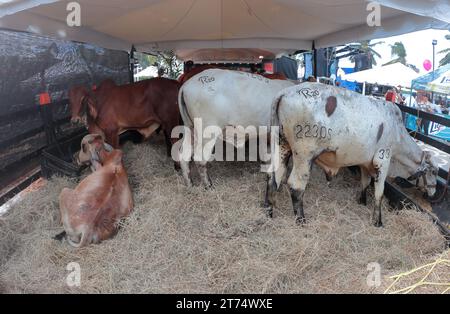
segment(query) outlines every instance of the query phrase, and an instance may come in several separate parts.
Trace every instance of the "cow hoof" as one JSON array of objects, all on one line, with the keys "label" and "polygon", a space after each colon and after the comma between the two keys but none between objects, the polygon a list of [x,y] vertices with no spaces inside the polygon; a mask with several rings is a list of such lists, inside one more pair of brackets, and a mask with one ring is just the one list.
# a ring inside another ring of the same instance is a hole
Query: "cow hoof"
[{"label": "cow hoof", "polygon": [[383,223],[380,221],[376,221],[374,224],[374,226],[378,228],[382,228],[383,227]]},{"label": "cow hoof", "polygon": [[362,205],[367,206],[367,200],[366,200],[362,198],[361,197],[358,201],[359,204]]},{"label": "cow hoof", "polygon": [[205,190],[208,191],[214,191],[215,189],[213,185],[211,184],[212,185],[205,186]]},{"label": "cow hoof", "polygon": [[272,219],[273,219],[273,207],[272,209],[269,205],[267,208],[266,206],[266,214],[267,218]]},{"label": "cow hoof", "polygon": [[191,179],[187,180],[185,178],[184,182],[186,186],[186,187],[191,188],[193,187],[193,181]]},{"label": "cow hoof", "polygon": [[304,226],[306,223],[306,218],[304,217],[297,217],[296,220],[296,224],[300,226]]}]

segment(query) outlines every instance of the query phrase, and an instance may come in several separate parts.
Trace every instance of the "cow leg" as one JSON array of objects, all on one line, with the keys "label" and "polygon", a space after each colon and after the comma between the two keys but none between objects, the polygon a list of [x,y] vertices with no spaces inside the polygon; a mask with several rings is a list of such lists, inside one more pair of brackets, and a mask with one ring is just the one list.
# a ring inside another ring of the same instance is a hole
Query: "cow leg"
[{"label": "cow leg", "polygon": [[304,224],[306,221],[304,213],[303,202],[303,198],[310,176],[311,163],[306,159],[298,159],[294,158],[294,163],[292,171],[288,181],[293,207],[294,212],[296,216],[296,222],[299,224]]},{"label": "cow leg", "polygon": [[118,130],[114,130],[106,130],[105,133],[105,142],[109,144],[115,149],[119,149],[119,135]]},{"label": "cow leg", "polygon": [[89,135],[90,134],[96,134],[101,135],[104,140],[105,138],[105,134],[103,130],[96,124],[95,123],[91,123],[88,128]]},{"label": "cow leg", "polygon": [[[208,173],[207,164],[211,159],[213,155],[214,147],[216,146],[208,147],[204,143],[202,151],[203,153],[202,160],[200,161],[196,161],[196,165],[203,184],[207,189],[211,189],[213,186],[212,182]],[[216,141],[217,143],[217,138]]]},{"label": "cow leg", "polygon": [[276,162],[276,158],[272,157],[272,169],[276,185],[276,188],[279,192],[285,179],[288,168],[289,161],[292,155],[292,151],[287,141],[284,137],[280,137],[280,150],[279,163]]},{"label": "cow leg", "polygon": [[382,219],[382,210],[381,208],[382,200],[384,192],[385,181],[387,176],[387,171],[379,169],[381,170],[378,171],[377,178],[375,181],[375,206],[373,216],[373,222],[374,226],[378,227],[382,227],[383,226]]},{"label": "cow leg", "polygon": [[154,123],[149,126],[149,127],[141,129],[136,130],[144,137],[144,141],[148,140],[155,132],[159,127],[160,129],[160,124],[156,123]]},{"label": "cow leg", "polygon": [[362,190],[359,202],[361,204],[367,206],[367,192],[368,188],[370,185],[371,181],[371,177],[365,168],[361,167],[361,180]]},{"label": "cow leg", "polygon": [[188,187],[192,187],[193,184],[192,179],[190,175],[190,162],[191,162],[194,151],[193,142],[194,138],[193,134],[193,130],[190,130],[191,135],[189,136],[185,134],[183,140],[183,144],[181,148],[179,153],[180,161],[180,165],[185,183]]},{"label": "cow leg", "polygon": [[72,224],[72,217],[77,213],[73,213],[73,206],[76,201],[75,199],[74,190],[69,189],[65,187],[60,194],[59,199],[60,210],[61,220],[65,231],[53,238],[60,241],[64,238],[69,238],[76,233],[73,225]]},{"label": "cow leg", "polygon": [[[291,150],[287,147],[281,147],[281,152],[280,161],[279,165],[274,165],[274,172],[269,174],[267,177],[267,181],[265,199],[264,206],[267,210],[267,214],[271,219],[273,216],[274,198],[275,192],[280,190],[282,186],[282,182],[286,175],[289,161],[291,156]],[[279,186],[277,186],[277,182],[276,178],[279,178]]]},{"label": "cow leg", "polygon": [[213,185],[207,170],[207,161],[203,161],[199,162],[196,162],[196,165],[201,178],[202,182],[207,189],[212,189]]},{"label": "cow leg", "polygon": [[385,154],[377,154],[373,162],[374,168],[378,171],[375,180],[375,204],[373,216],[373,222],[374,226],[379,227],[383,227],[382,218],[382,212],[381,205],[384,192],[385,182],[388,173],[390,161],[389,157],[386,158]]},{"label": "cow leg", "polygon": [[269,218],[273,218],[273,207],[274,203],[273,198],[274,200],[274,194],[276,190],[276,181],[275,183],[274,178],[273,174],[268,174],[267,177],[266,183],[266,187],[265,200],[263,206],[266,210],[267,215]]},{"label": "cow leg", "polygon": [[167,152],[167,156],[170,157],[171,157],[172,144],[171,139],[170,132],[169,134],[167,130],[164,130],[164,135],[166,144]]},{"label": "cow leg", "polygon": [[[175,160],[179,157],[177,156],[172,156],[172,149],[173,145],[177,142],[177,139],[172,139],[171,137],[171,133],[167,133],[169,132],[165,129],[164,131],[164,135],[166,143],[167,152],[167,156],[173,158],[171,159]],[[180,163],[176,161],[174,161],[174,167],[177,172],[181,169]]]}]

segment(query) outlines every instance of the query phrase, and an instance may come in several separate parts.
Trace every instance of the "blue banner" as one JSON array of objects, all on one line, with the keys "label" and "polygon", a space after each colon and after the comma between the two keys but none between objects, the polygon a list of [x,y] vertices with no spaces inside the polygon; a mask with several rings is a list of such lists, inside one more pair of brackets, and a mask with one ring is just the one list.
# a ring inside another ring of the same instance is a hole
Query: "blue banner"
[{"label": "blue banner", "polygon": [[[431,121],[430,122],[428,126],[428,134],[431,136],[450,142],[450,128]],[[406,123],[406,127],[409,129],[413,130],[417,130],[418,129],[417,122],[417,117],[409,114],[407,114]],[[426,125],[425,120],[423,120],[422,125],[422,130],[420,130],[421,133],[425,133],[424,129]],[[450,119],[450,115],[440,114],[435,114],[437,115],[448,118]]]}]

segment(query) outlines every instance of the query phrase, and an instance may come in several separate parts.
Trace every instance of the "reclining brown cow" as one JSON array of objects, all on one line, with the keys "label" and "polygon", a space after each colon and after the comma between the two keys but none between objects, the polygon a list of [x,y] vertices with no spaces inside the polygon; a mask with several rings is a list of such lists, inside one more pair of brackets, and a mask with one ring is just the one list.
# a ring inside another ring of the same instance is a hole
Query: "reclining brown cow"
[{"label": "reclining brown cow", "polygon": [[86,112],[87,118],[86,122],[89,133],[102,135],[107,143],[111,144],[115,148],[119,148],[119,135],[128,130],[135,130],[142,134],[146,140],[160,127],[165,135],[168,152],[170,156],[172,146],[178,139],[170,139],[173,128],[179,125],[181,121],[178,104],[178,95],[180,84],[176,81],[163,78],[155,78],[140,82],[121,86],[117,86],[110,80],[104,81],[94,92],[82,87],[72,88],[69,92],[69,97],[73,123],[80,123],[83,112]]},{"label": "reclining brown cow", "polygon": [[118,222],[131,213],[133,206],[133,200],[127,174],[122,161],[123,151],[113,149],[105,143],[100,135],[88,135],[83,140],[78,162],[80,164],[90,163],[94,172],[80,183],[74,190],[65,188],[60,195],[60,213],[65,232],[54,238],[60,240],[65,237],[70,245],[77,248],[81,248],[93,243],[97,244],[114,236],[118,230]]}]

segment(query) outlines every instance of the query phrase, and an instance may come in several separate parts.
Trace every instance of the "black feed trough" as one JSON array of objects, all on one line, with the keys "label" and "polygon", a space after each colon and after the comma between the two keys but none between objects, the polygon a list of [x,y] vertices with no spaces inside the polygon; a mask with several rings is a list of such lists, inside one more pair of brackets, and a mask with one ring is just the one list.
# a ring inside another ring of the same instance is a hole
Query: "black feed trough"
[{"label": "black feed trough", "polygon": [[42,151],[41,162],[42,176],[48,179],[55,175],[67,176],[72,178],[79,177],[85,166],[79,166],[75,163],[74,156],[80,149],[81,142],[83,138],[87,133],[82,133],[66,141],[51,145]]}]

